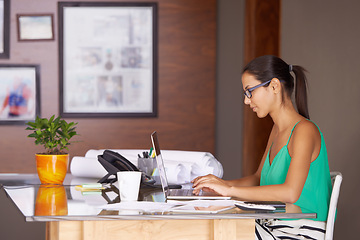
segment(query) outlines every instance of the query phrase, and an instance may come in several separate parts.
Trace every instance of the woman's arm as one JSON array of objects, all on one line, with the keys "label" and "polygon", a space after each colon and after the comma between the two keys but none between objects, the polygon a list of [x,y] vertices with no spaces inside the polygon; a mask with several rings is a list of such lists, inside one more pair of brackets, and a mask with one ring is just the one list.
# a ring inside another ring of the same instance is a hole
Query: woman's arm
[{"label": "woman's arm", "polygon": [[229,180],[225,181],[227,182],[229,186],[237,187],[244,186],[258,186],[260,183],[260,178],[255,174],[253,174],[239,179]]},{"label": "woman's arm", "polygon": [[[231,180],[223,180],[215,176],[210,174],[205,176],[201,176],[196,178],[192,181],[194,189],[198,184],[207,182],[209,184],[217,185],[221,188],[235,187],[254,186],[259,186],[260,182],[261,173],[262,167],[264,163],[267,156],[267,152],[268,152],[271,146],[273,140],[274,134],[274,129],[272,129],[267,145],[266,149],[264,153],[261,161],[257,170],[254,174],[239,179]],[[204,187],[205,190],[213,191],[215,191],[209,188],[205,187]],[[222,192],[225,189],[218,189],[218,193]],[[200,189],[199,187],[198,190],[195,190],[194,193],[199,193]]]},{"label": "woman's arm", "polygon": [[[195,186],[196,191],[205,187],[209,189],[225,196],[237,197],[237,198],[245,200],[265,200],[272,201],[274,200],[292,203],[296,202],[300,196],[308,174],[315,147],[318,146],[318,141],[322,141],[318,137],[319,133],[316,127],[313,123],[307,121],[303,121],[296,127],[288,147],[290,155],[292,158],[285,182],[283,184],[263,186],[249,186],[229,185],[231,184],[223,185],[212,178],[202,179]],[[259,174],[259,169],[255,174],[255,175]],[[239,180],[238,183],[242,183]]]}]

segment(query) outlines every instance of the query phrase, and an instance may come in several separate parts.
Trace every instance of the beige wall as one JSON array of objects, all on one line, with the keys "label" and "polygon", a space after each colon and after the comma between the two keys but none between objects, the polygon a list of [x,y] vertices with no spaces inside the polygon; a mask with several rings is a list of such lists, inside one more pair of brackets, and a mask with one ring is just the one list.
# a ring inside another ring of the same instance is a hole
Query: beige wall
[{"label": "beige wall", "polygon": [[241,75],[243,66],[243,50],[244,28],[245,0],[218,0],[217,7],[217,22],[218,26],[217,31],[217,70],[216,103],[216,157],[222,164],[224,168],[224,179],[232,179],[241,177],[242,135],[243,121],[242,117],[243,109],[243,99],[241,83]]},{"label": "beige wall", "polygon": [[[308,70],[310,118],[322,129],[328,149],[330,171],[342,171],[344,179],[340,195],[338,215],[335,227],[334,239],[354,239],[354,229],[360,225],[360,221],[357,217],[360,213],[358,205],[360,194],[358,187],[360,180],[359,168],[360,164],[357,149],[360,143],[360,69],[359,65],[360,47],[360,31],[358,26],[360,19],[358,12],[360,8],[360,2],[353,0],[338,1],[334,0],[322,0],[312,1],[295,0],[291,1],[282,1],[281,56],[290,63],[304,66]],[[225,178],[235,178],[240,176],[241,170],[240,159],[237,155],[242,145],[242,131],[241,127],[242,97],[238,92],[242,90],[239,81],[243,62],[242,55],[244,12],[244,0],[218,0],[217,92],[217,115],[216,148],[217,156],[224,166]]]},{"label": "beige wall", "polygon": [[360,213],[358,205],[360,194],[359,188],[360,178],[359,171],[360,165],[358,149],[360,142],[360,69],[359,65],[360,47],[360,31],[359,27],[360,19],[358,12],[360,8],[360,1],[346,0],[342,1],[332,0],[305,1],[299,0],[282,1],[282,43],[281,47],[282,57],[291,64],[298,64],[303,66],[309,71],[308,80],[310,89],[309,98],[310,116],[312,120],[318,124],[324,135],[328,151],[330,171],[339,171],[343,173],[344,180],[340,194],[338,214],[335,226],[335,239],[355,239],[356,228],[360,226],[360,221],[357,217]]}]

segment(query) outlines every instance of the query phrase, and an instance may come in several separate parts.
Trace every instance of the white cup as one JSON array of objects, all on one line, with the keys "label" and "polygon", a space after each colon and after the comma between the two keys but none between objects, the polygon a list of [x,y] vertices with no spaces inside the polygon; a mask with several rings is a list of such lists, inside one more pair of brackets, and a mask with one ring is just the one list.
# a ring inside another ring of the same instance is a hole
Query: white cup
[{"label": "white cup", "polygon": [[138,199],[140,184],[141,176],[141,172],[137,171],[121,171],[117,173],[118,184],[120,196],[121,201],[137,201]]}]

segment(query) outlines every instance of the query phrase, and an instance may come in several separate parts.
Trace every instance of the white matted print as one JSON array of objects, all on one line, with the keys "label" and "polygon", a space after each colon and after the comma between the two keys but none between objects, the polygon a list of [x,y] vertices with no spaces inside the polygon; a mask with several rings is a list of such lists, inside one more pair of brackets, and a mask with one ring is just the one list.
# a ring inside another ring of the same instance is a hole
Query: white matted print
[{"label": "white matted print", "polygon": [[24,124],[28,121],[35,121],[36,116],[40,114],[39,73],[39,65],[0,65],[0,124]]},{"label": "white matted print", "polygon": [[0,0],[0,59],[7,59],[10,57],[9,52],[10,28],[10,0]]},{"label": "white matted print", "polygon": [[18,32],[18,41],[33,41],[50,40],[54,40],[53,18],[53,14],[17,14]]},{"label": "white matted print", "polygon": [[99,117],[156,116],[156,58],[155,41],[156,29],[155,18],[157,5],[153,3],[109,3],[93,2],[81,3],[59,2],[60,71],[60,112],[62,116],[75,117]]}]

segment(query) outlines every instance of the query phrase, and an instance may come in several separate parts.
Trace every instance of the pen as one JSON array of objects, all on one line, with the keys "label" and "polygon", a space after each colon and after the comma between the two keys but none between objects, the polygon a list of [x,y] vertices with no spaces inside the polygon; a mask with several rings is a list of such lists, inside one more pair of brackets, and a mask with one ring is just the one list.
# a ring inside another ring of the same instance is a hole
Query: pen
[{"label": "pen", "polygon": [[149,155],[150,159],[152,157],[152,153],[153,149],[151,146]]}]

